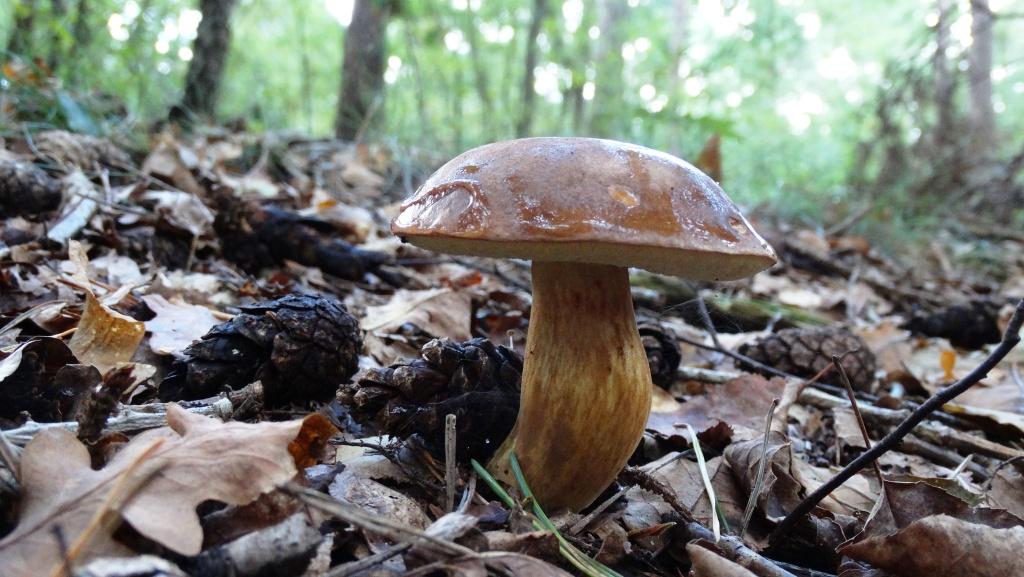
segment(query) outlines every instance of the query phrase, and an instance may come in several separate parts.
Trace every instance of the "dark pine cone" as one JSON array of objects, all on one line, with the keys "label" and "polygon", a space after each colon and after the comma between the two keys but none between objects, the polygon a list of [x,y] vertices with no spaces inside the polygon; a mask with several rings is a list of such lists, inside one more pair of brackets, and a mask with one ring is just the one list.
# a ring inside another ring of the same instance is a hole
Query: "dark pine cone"
[{"label": "dark pine cone", "polygon": [[654,320],[640,320],[638,324],[638,329],[649,363],[653,384],[668,389],[675,380],[681,357],[676,338],[672,331]]},{"label": "dark pine cone", "polygon": [[184,351],[186,358],[177,362],[160,386],[160,397],[164,400],[188,400],[215,396],[225,388],[238,389],[256,380],[262,380],[267,406],[278,406],[291,402],[322,401],[330,399],[340,384],[347,381],[357,370],[362,337],[357,321],[340,302],[332,297],[308,295],[290,295],[285,297],[241,307],[242,313],[230,320],[214,327],[201,339],[193,343]]},{"label": "dark pine cone", "polygon": [[457,429],[457,455],[460,460],[485,459],[496,449],[512,429],[518,414],[522,360],[520,355],[503,346],[496,347],[486,339],[478,338],[461,343],[442,338],[429,341],[421,350],[421,358],[395,364],[383,369],[370,369],[360,373],[351,384],[343,386],[338,393],[339,402],[348,408],[353,418],[361,424],[374,427],[382,433],[404,438],[418,433],[432,450],[443,452],[446,414],[455,414]]},{"label": "dark pine cone", "polygon": [[31,163],[0,159],[0,213],[6,216],[33,215],[54,210],[59,206],[62,199],[62,190],[60,182],[54,179]]},{"label": "dark pine cone", "polygon": [[986,344],[998,343],[1001,339],[1001,332],[998,325],[999,310],[1005,303],[988,300],[973,300],[966,303],[953,305],[934,312],[916,314],[903,326],[915,333],[931,337],[947,338],[953,346],[970,349],[980,349]]},{"label": "dark pine cone", "polygon": [[[856,390],[869,391],[873,382],[876,364],[874,354],[860,338],[844,328],[797,328],[785,329],[739,348],[739,353],[770,367],[801,377],[810,378],[832,362],[831,357],[852,351],[843,358],[842,365]],[[841,384],[838,375],[830,375],[823,380],[837,385]],[[757,368],[741,362],[744,369],[760,372]]]}]

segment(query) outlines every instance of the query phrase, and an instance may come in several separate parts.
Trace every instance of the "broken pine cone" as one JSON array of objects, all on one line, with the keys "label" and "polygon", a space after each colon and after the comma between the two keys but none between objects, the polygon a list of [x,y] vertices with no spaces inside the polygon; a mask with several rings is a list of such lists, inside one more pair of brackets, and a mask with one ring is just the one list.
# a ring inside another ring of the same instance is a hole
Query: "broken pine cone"
[{"label": "broken pine cone", "polygon": [[33,215],[54,210],[60,205],[62,198],[62,188],[60,182],[52,178],[48,174],[31,163],[0,158],[0,212],[6,216]]},{"label": "broken pine cone", "polygon": [[52,130],[39,133],[35,137],[35,146],[41,156],[52,160],[62,165],[78,167],[84,171],[91,171],[99,165],[116,168],[123,168],[132,166],[131,158],[126,152],[108,140],[87,135],[58,130]]},{"label": "broken pine cone", "polygon": [[326,273],[347,280],[361,280],[366,273],[377,272],[380,266],[388,261],[389,257],[382,253],[359,248],[339,239],[331,239],[333,231],[330,224],[280,209],[262,206],[255,202],[239,200],[230,194],[220,194],[215,197],[218,210],[214,225],[222,246],[223,254],[248,272],[255,273],[264,268],[277,266],[286,260],[292,260],[306,266],[316,266]]},{"label": "broken pine cone", "polygon": [[280,406],[291,402],[322,401],[330,399],[340,384],[347,381],[358,369],[358,356],[362,346],[362,335],[357,321],[337,299],[328,296],[290,295],[281,298],[240,307],[242,312],[231,320],[214,327],[202,338],[184,350],[185,358],[176,362],[160,386],[160,396],[164,401],[197,399],[215,396],[226,388],[239,389],[257,380],[262,381],[268,406]]},{"label": "broken pine cone", "polygon": [[676,336],[671,330],[655,320],[643,319],[638,322],[638,330],[647,356],[653,383],[663,388],[669,388],[675,380],[681,357]]},{"label": "broken pine cone", "polygon": [[457,457],[464,462],[470,458],[485,459],[493,453],[511,430],[518,415],[522,356],[503,346],[495,346],[486,339],[477,338],[461,343],[443,338],[430,341],[421,350],[421,357],[382,368],[363,371],[349,384],[339,389],[338,398],[358,423],[378,429],[382,433],[403,438],[419,433],[432,451],[443,452],[446,414],[456,414]]},{"label": "broken pine cone", "polygon": [[[823,327],[819,328],[797,328],[785,329],[739,348],[739,353],[763,364],[781,371],[804,378],[811,378],[832,362],[832,355],[843,356],[841,363],[850,379],[852,388],[861,391],[870,391],[874,378],[876,363],[874,354],[860,338],[844,328]],[[840,386],[838,375],[831,375],[823,380]],[[744,369],[762,373],[758,368],[746,363],[740,363]]]}]

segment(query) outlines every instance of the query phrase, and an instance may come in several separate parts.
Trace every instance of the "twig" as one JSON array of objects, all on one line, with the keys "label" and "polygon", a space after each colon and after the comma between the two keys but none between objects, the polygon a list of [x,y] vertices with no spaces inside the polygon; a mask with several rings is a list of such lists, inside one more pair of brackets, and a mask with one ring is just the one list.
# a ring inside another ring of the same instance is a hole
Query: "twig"
[{"label": "twig", "polygon": [[711,345],[679,335],[675,335],[678,340],[702,349],[715,351],[725,355],[735,360],[740,361],[767,373],[787,379],[800,379],[800,377],[779,370],[746,356],[715,345]]},{"label": "twig", "polygon": [[1024,298],[1018,304],[1000,343],[987,358],[960,381],[939,391],[928,399],[905,420],[877,444],[863,453],[857,458],[801,502],[779,525],[771,535],[771,541],[776,542],[790,530],[797,521],[801,519],[834,490],[847,480],[894,447],[921,422],[932,413],[973,386],[988,374],[1021,340],[1019,332],[1024,321]]},{"label": "twig", "polygon": [[[842,357],[839,355],[832,355],[832,364],[839,373],[854,415],[859,428],[866,448],[869,449],[873,446],[849,378],[842,364]],[[882,493],[884,490],[884,480],[881,469],[876,460],[872,464],[880,485]]]},{"label": "twig", "polygon": [[[771,560],[767,559],[748,547],[742,540],[736,537],[725,535],[716,544],[717,549],[726,558],[740,565],[760,577],[795,577],[795,575],[778,566]],[[688,535],[692,539],[703,539],[707,541],[712,541],[714,537],[710,530],[697,522],[691,522],[685,525]]]},{"label": "twig", "polygon": [[15,481],[20,484],[20,456],[18,450],[12,445],[4,431],[0,431],[0,458],[6,467],[10,470]]},{"label": "twig", "polygon": [[453,510],[455,503],[455,497],[457,481],[456,448],[456,415],[452,414],[447,414],[445,422],[445,474],[446,496],[446,511],[449,512]]},{"label": "twig", "polygon": [[355,506],[338,501],[317,491],[290,482],[278,487],[284,492],[298,499],[309,506],[331,515],[354,526],[380,534],[392,539],[428,549],[447,555],[477,557],[478,553],[466,547],[419,530],[405,524],[395,522],[380,516],[371,514]]},{"label": "twig", "polygon": [[388,548],[380,552],[355,561],[336,566],[323,575],[323,577],[348,577],[371,568],[384,562],[406,551],[412,547],[412,543],[401,543]]},{"label": "twig", "polygon": [[769,438],[771,431],[772,422],[775,410],[779,403],[779,399],[775,398],[772,402],[766,417],[764,436],[759,463],[753,487],[745,508],[738,536],[742,539],[748,526],[756,505],[759,496],[762,490],[765,479],[765,464],[769,442]]},{"label": "twig", "polygon": [[721,349],[723,348],[719,340],[718,334],[712,321],[706,304],[702,296],[698,295],[696,299],[698,311],[700,317],[715,346]]}]

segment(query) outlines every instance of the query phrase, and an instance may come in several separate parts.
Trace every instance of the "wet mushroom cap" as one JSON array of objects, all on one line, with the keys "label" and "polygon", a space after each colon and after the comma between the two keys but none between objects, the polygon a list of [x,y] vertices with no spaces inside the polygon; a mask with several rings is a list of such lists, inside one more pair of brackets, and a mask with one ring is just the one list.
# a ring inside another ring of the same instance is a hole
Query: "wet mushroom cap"
[{"label": "wet mushroom cap", "polygon": [[392,224],[392,232],[413,244],[439,252],[548,261],[581,262],[643,268],[649,271],[702,280],[729,280],[749,276],[777,262],[773,249],[758,235],[717,183],[687,162],[653,149],[608,140],[570,137],[541,137],[500,142],[478,147],[456,157],[435,172],[405,204]]}]

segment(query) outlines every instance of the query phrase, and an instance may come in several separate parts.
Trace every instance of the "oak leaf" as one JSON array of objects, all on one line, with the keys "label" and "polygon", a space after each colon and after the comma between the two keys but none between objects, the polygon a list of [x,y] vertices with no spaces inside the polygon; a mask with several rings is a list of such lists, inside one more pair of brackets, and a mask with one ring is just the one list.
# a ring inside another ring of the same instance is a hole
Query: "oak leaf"
[{"label": "oak leaf", "polygon": [[176,405],[169,405],[167,414],[168,426],[135,436],[102,470],[91,470],[88,450],[69,431],[58,429],[41,432],[25,448],[20,469],[24,490],[20,521],[15,530],[0,542],[0,565],[11,569],[10,577],[51,575],[63,561],[57,533],[71,549],[81,548],[76,561],[81,562],[98,556],[125,554],[125,548],[112,540],[113,532],[123,519],[141,534],[182,555],[196,555],[202,547],[202,530],[195,509],[202,501],[215,500],[234,505],[246,504],[297,474],[296,462],[308,461],[308,454],[322,448],[333,430],[322,416],[312,415],[303,420],[275,423],[222,422],[185,411]]}]

